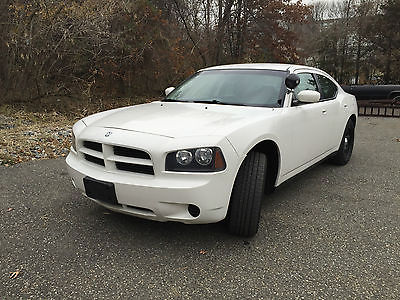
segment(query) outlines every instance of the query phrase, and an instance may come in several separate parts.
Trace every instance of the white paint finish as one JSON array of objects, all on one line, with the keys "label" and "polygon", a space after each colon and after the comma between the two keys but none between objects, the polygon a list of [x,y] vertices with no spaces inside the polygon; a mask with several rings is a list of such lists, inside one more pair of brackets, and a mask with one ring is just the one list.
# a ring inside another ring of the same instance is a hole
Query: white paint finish
[{"label": "white paint finish", "polygon": [[225,70],[242,69],[265,70],[292,71],[300,69],[310,71],[310,70],[315,71],[319,71],[321,70],[311,67],[304,66],[300,65],[288,64],[283,64],[275,63],[277,64],[269,63],[251,63],[249,64],[236,64],[222,65],[209,67],[201,70],[199,71],[210,70]]},{"label": "white paint finish", "polygon": [[[146,218],[163,221],[170,220],[188,223],[202,223],[215,222],[225,218],[234,181],[239,168],[249,151],[260,142],[271,139],[278,146],[280,163],[276,186],[334,152],[338,150],[346,123],[352,114],[357,115],[357,106],[354,97],[345,93],[338,84],[338,93],[335,99],[296,106],[291,105],[291,93],[287,94],[282,108],[250,107],[212,104],[155,102],[103,112],[88,117],[76,123],[73,128],[77,141],[78,154],[72,150],[67,159],[68,170],[76,186],[83,191],[83,178],[87,176],[114,183],[120,207],[113,207],[97,202],[114,210]],[[168,153],[178,150],[209,146],[221,147],[227,166],[224,171],[215,173],[181,173],[165,171],[165,160]],[[248,64],[212,67],[208,69],[270,69],[323,74],[337,84],[327,73],[316,69],[300,66],[273,64]],[[82,150],[89,154],[94,154],[81,146],[83,139],[103,143],[103,156],[106,162],[105,168],[83,160]],[[144,161],[139,159],[119,158],[112,153],[112,144],[142,150],[150,154],[151,160]],[[154,176],[117,170],[114,161],[131,162],[154,167]],[[187,204],[194,204],[200,207],[201,211],[199,218],[192,218],[187,211]],[[132,208],[132,206],[150,209],[151,213]],[[113,133],[106,137],[109,132]]]},{"label": "white paint finish", "polygon": [[167,96],[176,88],[174,87],[169,87],[165,89],[165,96]]},{"label": "white paint finish", "polygon": [[320,99],[320,93],[316,91],[306,90],[304,90],[298,93],[297,97],[300,102],[307,103],[315,103],[319,101]]},{"label": "white paint finish", "polygon": [[[200,146],[199,142],[192,138],[172,139],[147,134],[127,132],[123,130],[114,130],[111,141],[106,139],[101,131],[97,134],[87,133],[93,140],[105,143],[120,145],[123,137],[128,133],[130,137],[126,146],[141,148],[145,145],[152,149],[150,153],[155,171],[155,176],[117,170],[111,167],[102,167],[83,160],[78,154],[71,151],[67,158],[68,170],[77,188],[84,191],[83,178],[87,176],[100,180],[114,183],[119,203],[125,205],[145,208],[154,211],[157,217],[144,215],[137,211],[126,209],[121,212],[162,221],[177,220],[186,223],[204,223],[215,222],[224,218],[226,214],[232,187],[238,165],[238,156],[228,141],[224,138],[220,139],[215,137],[200,137],[205,143],[215,145],[223,149],[227,167],[224,171],[213,173],[199,173],[169,172],[165,171],[165,157],[167,153],[178,148],[191,148]],[[187,212],[187,204],[196,204],[203,212],[199,218],[192,218]],[[180,210],[186,205],[184,214],[174,214],[173,208],[178,206]],[[104,205],[109,208],[114,208],[109,205]],[[113,159],[114,155],[109,157]]]},{"label": "white paint finish", "polygon": [[91,126],[106,128],[117,128],[175,138],[179,137],[203,135],[226,135],[236,128],[242,127],[259,119],[264,119],[266,115],[275,113],[273,108],[235,106],[212,104],[178,103],[160,102],[156,101],[148,104],[136,105],[108,115],[92,123]]}]

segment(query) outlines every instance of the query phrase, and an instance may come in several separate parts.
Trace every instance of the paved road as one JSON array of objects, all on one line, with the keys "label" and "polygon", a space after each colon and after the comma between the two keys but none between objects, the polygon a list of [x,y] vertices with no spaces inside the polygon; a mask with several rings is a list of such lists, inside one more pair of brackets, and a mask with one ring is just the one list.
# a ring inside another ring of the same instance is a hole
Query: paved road
[{"label": "paved road", "polygon": [[[398,299],[400,292],[400,144],[400,119],[361,118],[357,131],[357,141],[353,158],[347,166],[341,167],[323,164],[282,186],[264,202],[260,230],[257,236],[248,240],[228,235],[221,224],[191,226],[171,223],[159,223],[111,213],[92,203],[72,188],[62,159],[27,163],[8,168],[0,167],[0,297],[13,298],[77,298],[189,298],[369,298]],[[9,279],[9,272],[23,268],[17,279]]]}]

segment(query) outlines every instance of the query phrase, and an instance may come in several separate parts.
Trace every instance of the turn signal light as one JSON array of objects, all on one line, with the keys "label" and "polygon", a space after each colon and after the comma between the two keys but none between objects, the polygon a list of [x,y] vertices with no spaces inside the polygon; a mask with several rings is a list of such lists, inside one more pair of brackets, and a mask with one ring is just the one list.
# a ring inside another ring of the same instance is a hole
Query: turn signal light
[{"label": "turn signal light", "polygon": [[223,170],[225,167],[225,162],[220,149],[217,149],[215,153],[215,157],[214,164],[216,170]]}]

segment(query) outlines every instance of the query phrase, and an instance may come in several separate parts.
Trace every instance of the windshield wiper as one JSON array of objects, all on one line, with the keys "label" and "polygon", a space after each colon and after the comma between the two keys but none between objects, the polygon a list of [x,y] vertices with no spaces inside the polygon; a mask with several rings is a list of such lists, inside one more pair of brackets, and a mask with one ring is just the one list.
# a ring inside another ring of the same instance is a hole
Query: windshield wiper
[{"label": "windshield wiper", "polygon": [[217,99],[213,99],[211,100],[195,100],[192,102],[197,103],[213,104],[228,105],[244,106],[248,106],[246,104],[240,103],[235,103],[225,102]]},{"label": "windshield wiper", "polygon": [[162,101],[165,102],[189,102],[187,101],[175,99],[164,98]]},{"label": "windshield wiper", "polygon": [[248,105],[241,103],[235,103],[225,102],[217,99],[207,100],[182,100],[165,98],[165,99],[161,100],[164,102],[173,102],[192,103],[197,103],[212,104],[227,105],[244,106],[248,106]]}]

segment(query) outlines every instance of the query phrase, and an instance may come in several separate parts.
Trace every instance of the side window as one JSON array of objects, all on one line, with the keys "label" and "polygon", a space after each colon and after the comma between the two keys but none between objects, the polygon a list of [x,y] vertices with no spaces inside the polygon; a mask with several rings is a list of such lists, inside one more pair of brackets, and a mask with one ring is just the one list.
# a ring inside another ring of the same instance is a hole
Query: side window
[{"label": "side window", "polygon": [[300,78],[300,82],[298,86],[295,88],[294,93],[297,98],[297,94],[301,91],[306,90],[318,91],[318,87],[316,82],[312,74],[308,73],[301,73],[299,74],[298,74]]},{"label": "side window", "polygon": [[325,100],[335,98],[337,93],[337,87],[331,80],[326,77],[322,75],[316,74],[321,90],[321,100]]}]

